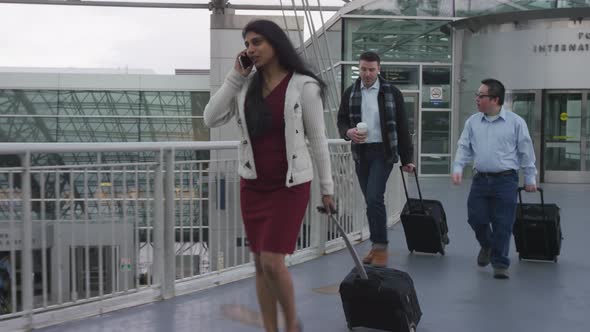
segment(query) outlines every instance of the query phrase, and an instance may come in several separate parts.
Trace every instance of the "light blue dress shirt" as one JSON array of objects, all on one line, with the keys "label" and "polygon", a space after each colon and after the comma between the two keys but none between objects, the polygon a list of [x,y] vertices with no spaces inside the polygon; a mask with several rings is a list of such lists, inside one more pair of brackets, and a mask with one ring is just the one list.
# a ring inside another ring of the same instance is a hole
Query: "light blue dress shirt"
[{"label": "light blue dress shirt", "polygon": [[536,184],[536,177],[535,156],[533,146],[526,123],[521,117],[512,112],[502,108],[497,118],[493,120],[488,119],[483,113],[478,113],[471,116],[465,123],[464,129],[458,142],[458,147],[453,166],[453,173],[462,173],[464,166],[472,161],[475,169],[480,172],[498,172],[523,169],[525,184],[529,185]]},{"label": "light blue dress shirt", "polygon": [[365,122],[368,126],[368,135],[365,143],[378,143],[382,142],[380,119],[378,100],[378,96],[380,85],[379,79],[377,79],[373,85],[367,88],[361,82],[361,89],[362,97],[361,110],[362,122]]}]

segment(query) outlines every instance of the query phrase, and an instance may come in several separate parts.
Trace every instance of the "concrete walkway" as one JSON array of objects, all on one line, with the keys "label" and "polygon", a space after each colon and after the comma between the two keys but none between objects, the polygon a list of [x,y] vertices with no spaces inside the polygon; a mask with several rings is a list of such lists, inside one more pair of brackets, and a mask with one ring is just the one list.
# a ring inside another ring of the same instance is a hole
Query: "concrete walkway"
[{"label": "concrete walkway", "polygon": [[[557,203],[561,208],[564,242],[558,263],[519,261],[512,245],[510,280],[496,280],[492,278],[491,267],[479,268],[476,264],[476,256],[479,249],[472,232],[466,222],[466,202],[470,181],[458,187],[452,186],[447,179],[425,179],[420,180],[425,198],[441,200],[446,209],[449,225],[451,242],[444,257],[439,255],[410,254],[406,248],[403,230],[400,223],[390,230],[390,262],[393,267],[407,271],[413,277],[423,313],[418,329],[422,332],[493,332],[525,331],[529,332],[590,331],[590,245],[590,185],[543,185],[547,202]],[[170,300],[107,314],[92,318],[39,330],[44,332],[105,331],[145,332],[152,331],[177,332],[212,331],[263,331],[256,323],[257,305],[253,278]],[[307,332],[327,332],[348,331],[342,310],[340,298],[336,291],[338,284],[354,265],[345,250],[291,268],[296,289],[297,306]],[[370,244],[365,242],[356,247],[363,255]],[[526,194],[525,201],[538,201],[538,195]],[[354,331],[372,331],[359,328]]]}]

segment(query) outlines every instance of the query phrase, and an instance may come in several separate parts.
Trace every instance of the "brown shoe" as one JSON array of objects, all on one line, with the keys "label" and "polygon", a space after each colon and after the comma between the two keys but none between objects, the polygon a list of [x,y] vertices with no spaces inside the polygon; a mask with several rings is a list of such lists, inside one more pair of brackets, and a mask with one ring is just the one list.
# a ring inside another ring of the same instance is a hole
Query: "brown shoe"
[{"label": "brown shoe", "polygon": [[387,249],[373,249],[373,255],[371,264],[376,267],[386,267],[388,262],[388,253]]},{"label": "brown shoe", "polygon": [[371,249],[367,255],[362,259],[363,264],[371,264],[373,259],[373,257],[374,249]]}]

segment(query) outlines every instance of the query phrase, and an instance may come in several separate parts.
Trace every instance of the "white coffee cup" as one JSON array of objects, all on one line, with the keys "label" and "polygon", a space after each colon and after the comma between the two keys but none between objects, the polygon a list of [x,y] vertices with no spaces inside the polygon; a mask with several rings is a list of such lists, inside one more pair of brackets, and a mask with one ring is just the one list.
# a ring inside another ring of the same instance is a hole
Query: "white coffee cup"
[{"label": "white coffee cup", "polygon": [[359,134],[366,134],[368,130],[368,126],[367,124],[363,122],[359,122],[356,127]]},{"label": "white coffee cup", "polygon": [[367,124],[363,122],[359,122],[356,127],[357,129],[358,134],[365,135],[365,139],[360,143],[364,143],[366,141],[366,137],[368,129],[368,125]]}]

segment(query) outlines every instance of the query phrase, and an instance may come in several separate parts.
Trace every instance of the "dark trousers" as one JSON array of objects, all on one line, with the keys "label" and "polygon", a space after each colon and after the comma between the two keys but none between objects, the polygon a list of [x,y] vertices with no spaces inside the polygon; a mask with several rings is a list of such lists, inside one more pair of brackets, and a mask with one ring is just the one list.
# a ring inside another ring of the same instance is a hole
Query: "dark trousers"
[{"label": "dark trousers", "polygon": [[372,144],[364,144],[360,150],[360,159],[355,162],[357,175],[362,192],[365,198],[366,206],[366,212],[368,220],[370,233],[370,240],[375,244],[387,244],[387,218],[384,197],[387,181],[392,169],[393,165],[385,161],[383,147],[382,143],[374,143]]},{"label": "dark trousers", "polygon": [[510,261],[508,257],[510,243],[517,205],[518,174],[514,173],[500,176],[486,176],[476,175],[474,176],[468,200],[468,222],[474,231],[479,244],[484,248],[491,248],[491,255],[490,260],[493,266],[497,268],[508,268]]}]

